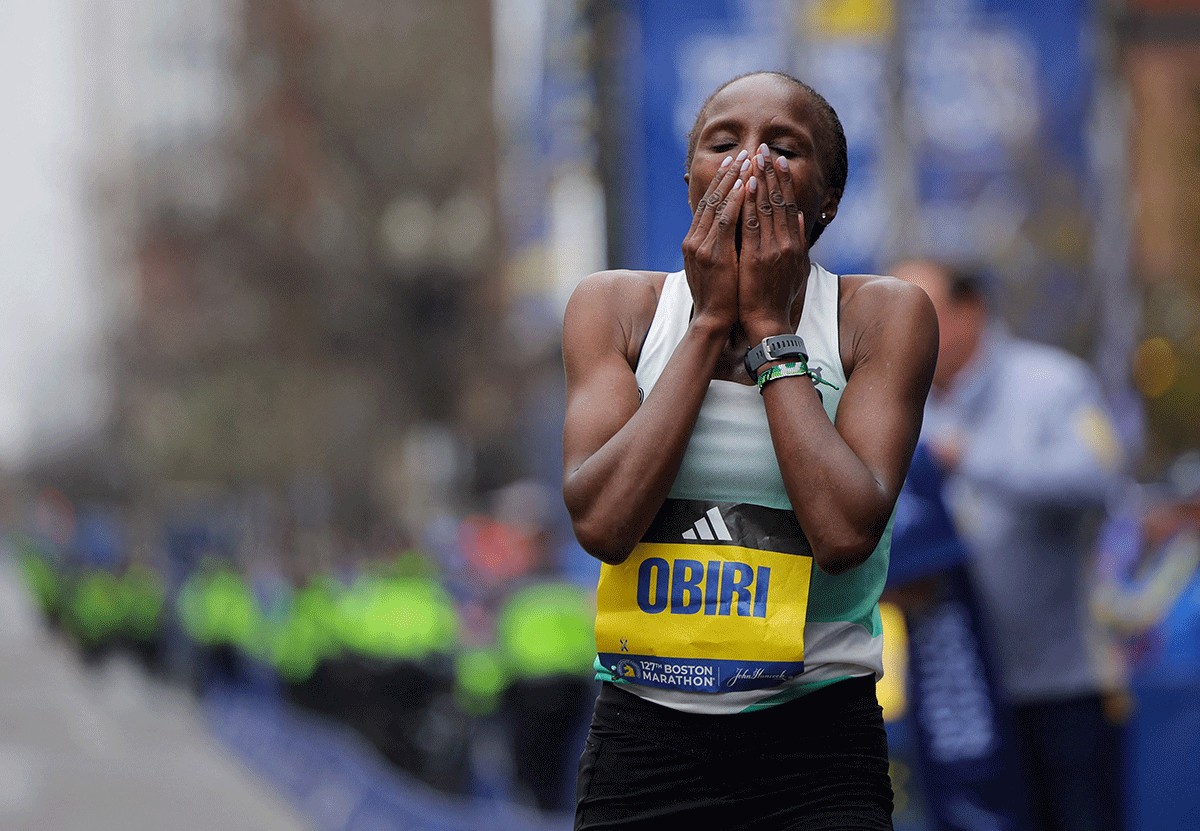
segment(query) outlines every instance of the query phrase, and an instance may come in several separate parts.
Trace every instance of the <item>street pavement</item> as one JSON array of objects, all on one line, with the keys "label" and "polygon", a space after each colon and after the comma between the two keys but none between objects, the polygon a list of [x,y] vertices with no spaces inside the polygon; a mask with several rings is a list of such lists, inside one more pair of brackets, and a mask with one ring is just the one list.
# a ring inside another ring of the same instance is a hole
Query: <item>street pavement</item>
[{"label": "street pavement", "polygon": [[0,553],[0,827],[6,831],[208,831],[312,831],[312,827],[283,796],[261,780],[207,730],[195,700],[186,692],[153,679],[132,661],[119,656],[92,667],[83,666],[72,647],[43,626],[24,591],[12,560]]}]

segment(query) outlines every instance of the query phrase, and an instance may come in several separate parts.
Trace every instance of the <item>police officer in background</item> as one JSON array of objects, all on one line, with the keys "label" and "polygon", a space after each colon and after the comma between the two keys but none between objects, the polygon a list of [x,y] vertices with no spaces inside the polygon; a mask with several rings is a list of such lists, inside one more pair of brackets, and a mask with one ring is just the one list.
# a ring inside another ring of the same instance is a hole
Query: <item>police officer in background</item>
[{"label": "police officer in background", "polygon": [[1125,458],[1096,377],[1084,362],[1063,350],[1015,338],[989,310],[980,274],[947,263],[917,258],[896,264],[893,274],[926,290],[936,308],[940,333],[940,350],[921,434],[946,476],[945,495],[957,529],[968,549],[970,573],[978,591],[999,663],[1002,690],[1014,711],[1017,751],[1032,790],[1033,810],[1042,830],[1113,831],[1121,827],[1119,728],[1106,716],[1105,699],[1116,683],[1101,676],[1097,661],[1098,627],[1088,612],[1085,573],[1094,551],[1096,530],[1110,498],[1123,481]]},{"label": "police officer in background", "polygon": [[593,628],[595,611],[591,593],[558,573],[545,551],[533,571],[517,584],[502,606],[496,624],[497,653],[508,681],[502,695],[504,711],[509,719],[515,778],[520,799],[532,802],[545,812],[564,811],[572,806],[576,768],[588,720],[599,686],[593,679],[595,647]]}]

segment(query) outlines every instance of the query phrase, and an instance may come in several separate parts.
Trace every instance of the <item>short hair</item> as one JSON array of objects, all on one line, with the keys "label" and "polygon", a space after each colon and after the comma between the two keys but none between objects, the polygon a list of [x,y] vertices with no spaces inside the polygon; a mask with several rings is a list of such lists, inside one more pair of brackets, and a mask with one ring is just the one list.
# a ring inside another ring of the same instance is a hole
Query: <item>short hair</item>
[{"label": "short hair", "polygon": [[994,277],[987,267],[977,262],[958,260],[920,253],[899,256],[892,261],[896,265],[907,263],[928,265],[937,271],[945,281],[947,299],[954,303],[971,302],[989,306],[993,292]]},{"label": "short hair", "polygon": [[972,264],[935,261],[930,261],[942,271],[946,279],[948,298],[954,303],[969,302],[987,305],[989,293],[988,287],[990,281],[983,268]]},{"label": "short hair", "polygon": [[[710,93],[699,109],[687,137],[687,152],[684,171],[690,171],[698,141],[700,129],[710,103],[720,93],[735,82],[755,76],[769,76],[791,84],[804,93],[815,106],[821,118],[826,140],[819,149],[822,165],[828,185],[843,195],[848,176],[848,148],[844,130],[836,111],[826,99],[812,87],[794,76],[776,70],[762,70],[741,74],[726,81]],[[810,245],[815,242],[826,226],[818,221]]]}]

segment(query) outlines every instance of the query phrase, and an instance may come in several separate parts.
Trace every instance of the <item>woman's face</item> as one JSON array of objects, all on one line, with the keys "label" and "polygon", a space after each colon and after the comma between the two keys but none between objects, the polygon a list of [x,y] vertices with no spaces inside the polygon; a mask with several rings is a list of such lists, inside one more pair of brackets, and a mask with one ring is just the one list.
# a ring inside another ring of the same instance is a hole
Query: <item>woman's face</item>
[{"label": "woman's face", "polygon": [[804,218],[806,238],[811,240],[814,226],[823,211],[826,225],[836,212],[840,193],[828,192],[823,165],[825,133],[819,112],[803,89],[783,79],[768,75],[752,75],[732,83],[711,99],[703,115],[690,168],[686,176],[689,204],[693,208],[703,196],[726,156],[736,157],[743,149],[753,155],[765,142],[772,157],[781,156],[787,159],[796,199]]}]

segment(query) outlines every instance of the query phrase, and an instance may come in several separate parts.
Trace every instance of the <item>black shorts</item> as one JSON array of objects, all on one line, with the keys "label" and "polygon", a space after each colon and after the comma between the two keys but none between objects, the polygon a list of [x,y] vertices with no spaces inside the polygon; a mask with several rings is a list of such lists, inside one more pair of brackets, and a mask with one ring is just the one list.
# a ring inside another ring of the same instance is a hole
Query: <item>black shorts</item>
[{"label": "black shorts", "polygon": [[608,682],[602,686],[580,767],[574,828],[578,830],[663,828],[834,831],[841,829],[892,829],[892,792],[889,779],[887,738],[872,676],[841,681],[784,704],[753,712],[718,716],[683,713],[651,703]]}]

